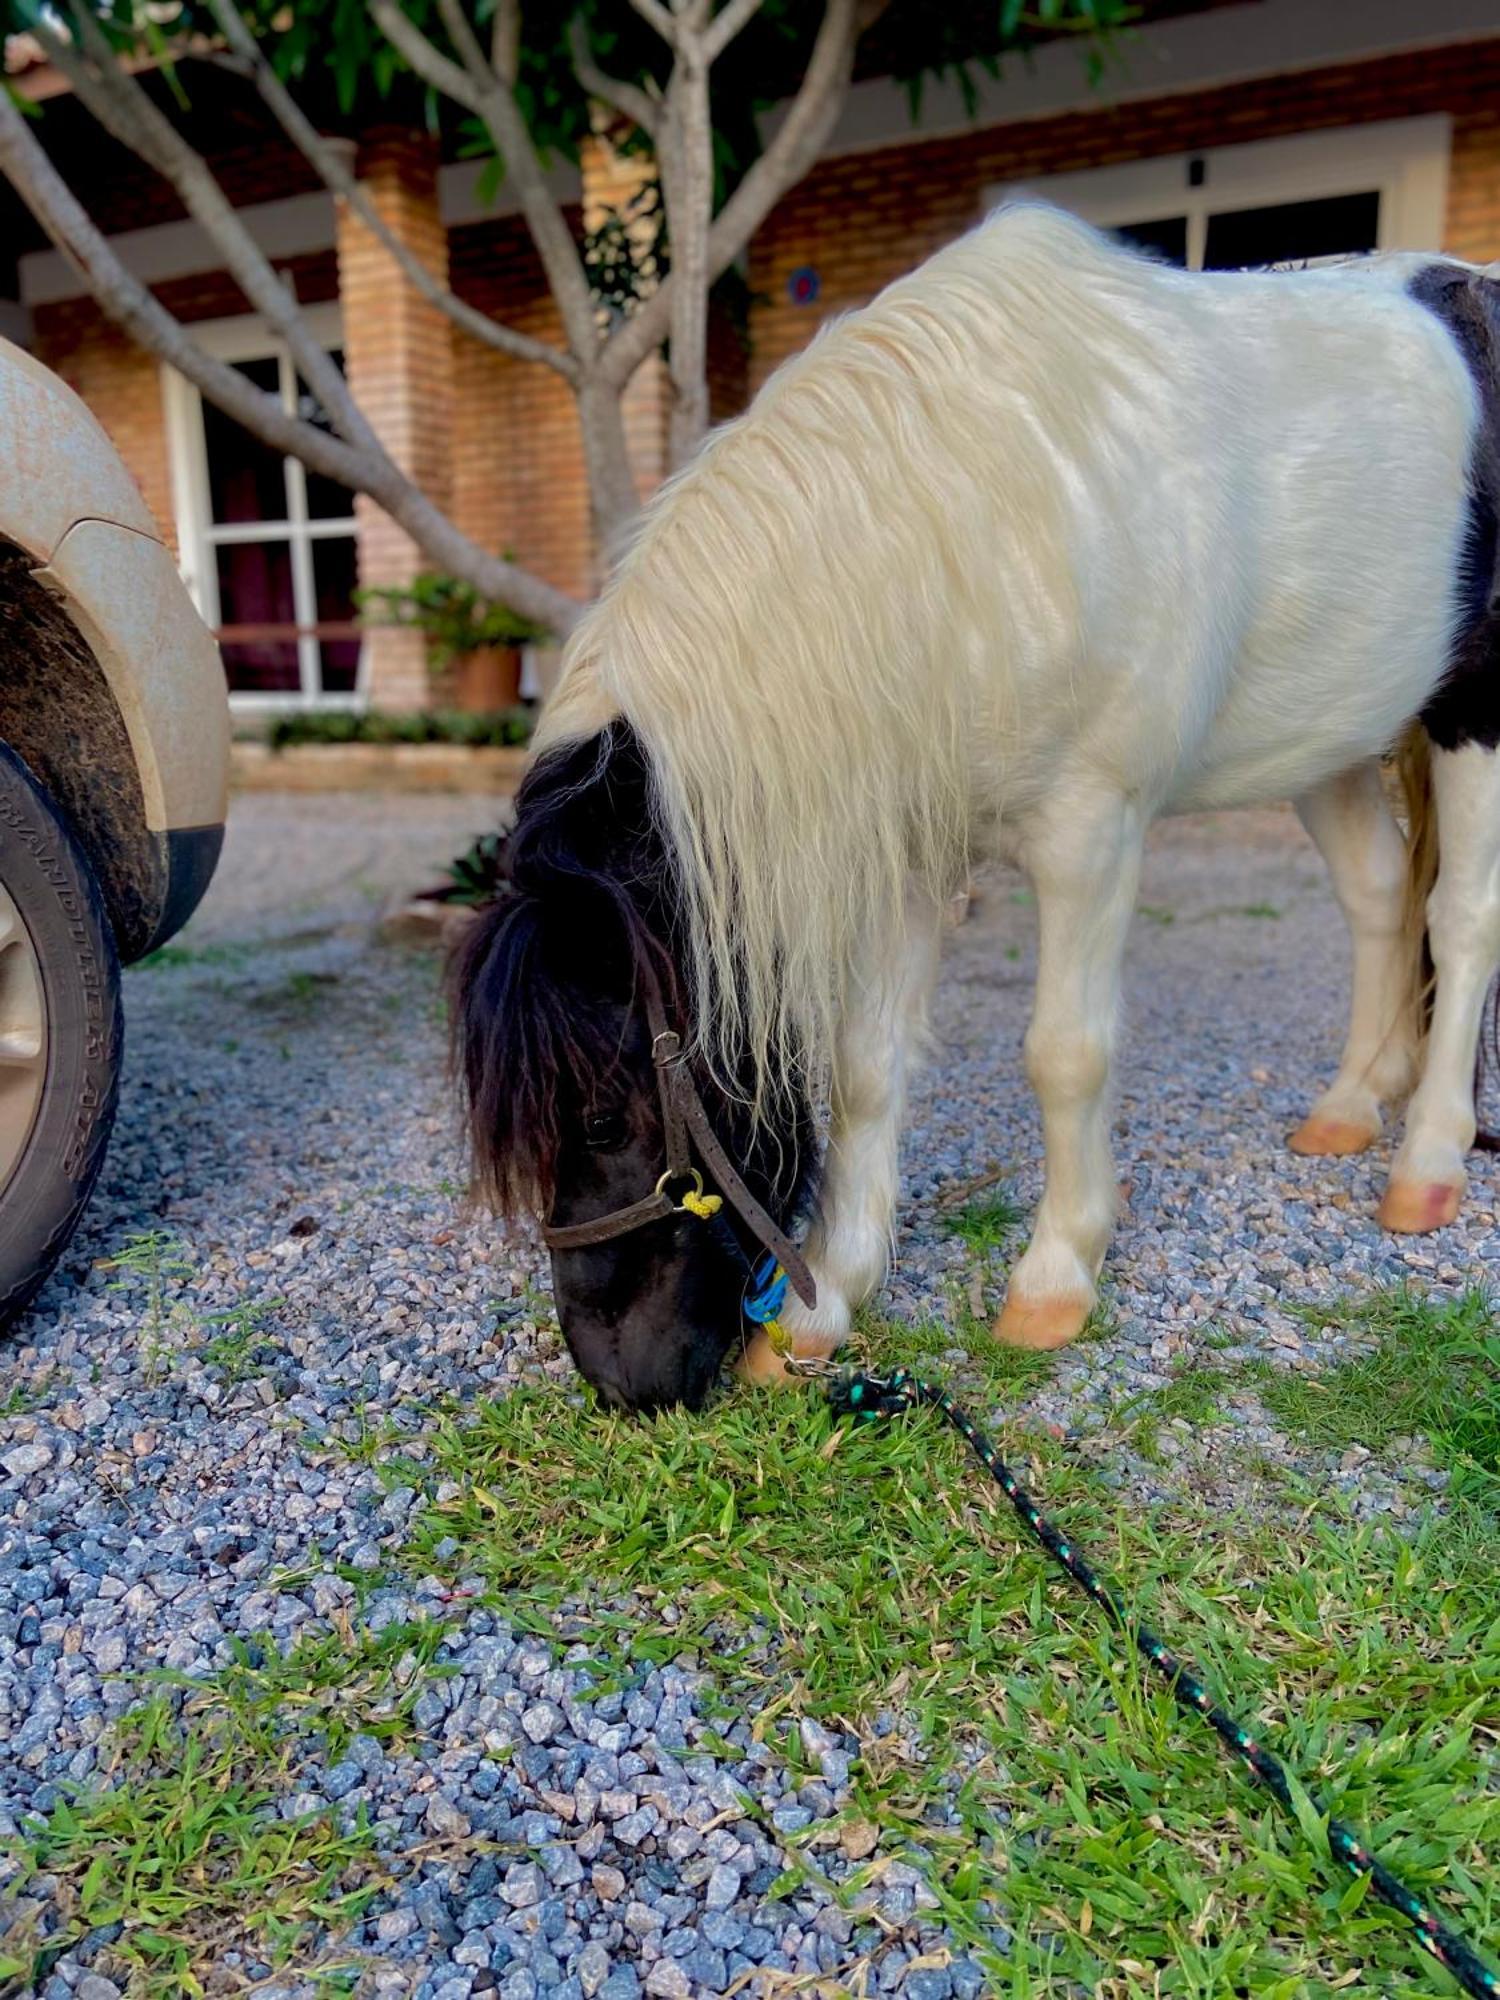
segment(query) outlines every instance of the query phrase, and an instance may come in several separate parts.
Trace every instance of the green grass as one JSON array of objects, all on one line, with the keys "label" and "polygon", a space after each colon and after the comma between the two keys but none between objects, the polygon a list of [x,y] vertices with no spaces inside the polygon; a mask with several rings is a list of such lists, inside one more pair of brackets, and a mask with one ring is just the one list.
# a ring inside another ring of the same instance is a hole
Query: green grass
[{"label": "green grass", "polygon": [[262,1322],[284,1303],[279,1297],[266,1300],[246,1301],[237,1306],[205,1316],[204,1325],[223,1329],[205,1338],[196,1350],[198,1359],[227,1386],[236,1386],[261,1374],[280,1351],[280,1343],[266,1331]]},{"label": "green grass", "polygon": [[1115,1421],[1126,1428],[1130,1443],[1141,1456],[1155,1460],[1161,1457],[1159,1441],[1161,1426],[1179,1421],[1198,1429],[1219,1420],[1223,1395],[1231,1380],[1223,1370],[1206,1365],[1187,1365],[1174,1370],[1164,1387],[1127,1397],[1114,1413]]},{"label": "green grass", "polygon": [[988,1255],[1002,1248],[1025,1217],[1025,1210],[1008,1191],[1001,1189],[956,1208],[940,1213],[939,1222],[945,1233],[959,1238],[980,1254]]},{"label": "green grass", "polygon": [[107,1787],[66,1800],[9,1847],[23,1863],[18,1893],[32,1876],[55,1876],[64,1930],[27,1950],[19,1938],[0,1945],[0,1992],[12,1981],[36,1982],[67,1945],[103,1925],[124,1926],[110,1954],[128,1972],[131,1995],[168,1997],[240,1989],[222,1957],[232,1949],[333,1987],[351,1967],[336,1942],[390,1875],[374,1857],[375,1832],[359,1819],[346,1830],[331,1807],[288,1822],[277,1816],[278,1803],[296,1786],[297,1767],[311,1749],[334,1761],[358,1732],[398,1749],[415,1735],[410,1709],[424,1685],[446,1670],[433,1660],[446,1628],[442,1620],[393,1624],[374,1634],[340,1618],[329,1631],[305,1635],[284,1655],[262,1641],[231,1640],[234,1661],[207,1681],[165,1671],[146,1676],[152,1692],[121,1724]]},{"label": "green grass", "polygon": [[246,1729],[240,1714],[208,1693],[194,1715],[179,1718],[169,1697],[158,1693],[124,1724],[109,1787],[58,1804],[44,1825],[32,1824],[11,1848],[21,1856],[20,1892],[33,1877],[53,1877],[63,1925],[42,1944],[14,1935],[0,1945],[0,1978],[34,1987],[66,1948],[100,1926],[122,1926],[108,1956],[132,1995],[148,2000],[237,1988],[222,1958],[231,1949],[332,1982],[346,1966],[322,1942],[355,1922],[384,1879],[373,1864],[373,1831],[361,1824],[342,1831],[330,1809],[288,1821],[276,1815],[287,1786],[290,1751],[263,1728]]},{"label": "green grass", "polygon": [[411,1736],[410,1711],[423,1686],[435,1674],[451,1671],[433,1663],[446,1626],[439,1620],[397,1622],[372,1633],[343,1620],[325,1633],[303,1635],[285,1655],[263,1644],[230,1639],[235,1662],[206,1682],[164,1672],[151,1678],[183,1688],[210,1716],[226,1718],[238,1742],[256,1748],[264,1761],[272,1763],[297,1733],[313,1732],[331,1760],[339,1757],[355,1734],[368,1734],[391,1746]]},{"label": "green grass", "polygon": [[[921,1418],[886,1427],[838,1427],[817,1396],[731,1396],[705,1416],[629,1422],[538,1389],[440,1420],[424,1467],[396,1460],[391,1477],[460,1492],[422,1514],[407,1559],[420,1571],[481,1579],[512,1617],[547,1630],[559,1609],[613,1675],[690,1650],[714,1667],[721,1698],[796,1764],[795,1714],[835,1717],[862,1738],[854,1814],[880,1828],[884,1853],[916,1852],[956,1937],[984,1955],[994,1993],[1299,1997],[1337,1989],[1370,1999],[1451,1991],[1385,1912],[1369,1906],[1143,1673],[1130,1649],[1046,1562],[952,1435]],[[1414,1883],[1459,1893],[1481,1935],[1500,1912],[1481,1851],[1500,1837],[1500,1794],[1486,1786],[1500,1714],[1500,1633],[1491,1581],[1500,1539],[1481,1516],[1428,1523],[1411,1541],[1325,1513],[1294,1535],[1192,1510],[1148,1511],[1106,1489],[1048,1440],[1009,1439],[1010,1450],[1055,1517],[1209,1681]],[[1220,1378],[1199,1368],[1175,1376],[1162,1406],[1191,1420],[1216,1407]],[[1017,1940],[1002,1959],[987,1944],[998,1915]],[[889,1707],[906,1728],[877,1735],[873,1720]],[[948,1331],[905,1346],[915,1366]],[[957,1826],[934,1820],[939,1799],[957,1808]],[[804,1865],[818,1873],[812,1828]],[[874,1329],[877,1354],[896,1337]]]},{"label": "green grass", "polygon": [[1388,1453],[1404,1439],[1425,1437],[1436,1462],[1454,1475],[1454,1490],[1500,1508],[1500,1331],[1491,1297],[1476,1287],[1453,1299],[1431,1298],[1402,1285],[1304,1310],[1298,1315],[1314,1326],[1336,1326],[1362,1340],[1362,1351],[1319,1375],[1268,1373],[1260,1391],[1267,1406],[1285,1427],[1329,1450],[1342,1451],[1355,1444]]},{"label": "green grass", "polygon": [[[649,1662],[695,1657],[713,1676],[699,1711],[752,1724],[793,1771],[805,1769],[796,1718],[811,1713],[852,1731],[860,1744],[845,1821],[866,1823],[879,1846],[835,1892],[849,1906],[894,1855],[922,1867],[953,1940],[981,1958],[992,1994],[1034,2000],[1304,2000],[1411,2000],[1455,1991],[1398,1922],[1328,1860],[1315,1814],[1293,1826],[1038,1550],[959,1440],[927,1415],[880,1427],[836,1424],[819,1394],[727,1394],[708,1413],[634,1422],[541,1386],[492,1402],[424,1409],[418,1457],[409,1422],[359,1426],[343,1450],[424,1495],[398,1562],[479,1589],[513,1624],[587,1645],[597,1685],[624,1686]],[[1353,1335],[1357,1350],[1315,1380],[1213,1361],[1178,1366],[1164,1386],[1111,1413],[1116,1444],[1146,1456],[1159,1425],[1221,1421],[1229,1393],[1251,1381],[1282,1424],[1321,1451],[1392,1448],[1416,1430],[1457,1474],[1458,1497],[1402,1526],[1360,1524],[1315,1483],[1271,1520],[1140,1502],[1050,1436],[1000,1426],[990,1414],[1043,1384],[1057,1359],[997,1347],[978,1326],[860,1324],[869,1365],[931,1369],[961,1340],[966,1393],[1046,1512],[1327,1807],[1363,1830],[1377,1853],[1483,1942],[1500,1924],[1498,1743],[1500,1736],[1495,1324],[1488,1303],[1386,1291],[1307,1314]],[[309,1747],[335,1757],[358,1729],[398,1744],[415,1733],[410,1705],[435,1663],[438,1622],[371,1634],[342,1614],[285,1656],[248,1644],[215,1680],[154,1693],[131,1723],[110,1788],[69,1803],[25,1837],[27,1869],[57,1877],[69,1937],[120,1920],[120,1953],[142,1995],[210,1991],[227,1945],[339,1977],[337,1937],[379,1883],[368,1830],[320,1813],[293,1825],[271,1817]],[[124,1272],[157,1306],[181,1253],[159,1237],[128,1246]],[[780,1892],[827,1875],[823,1854],[849,1827],[815,1825],[793,1838]],[[987,1257],[1012,1227],[1003,1195],[958,1210],[956,1233]],[[839,1991],[860,1990],[852,1954]]]},{"label": "green grass", "polygon": [[251,955],[253,947],[244,943],[213,943],[197,946],[169,942],[135,961],[129,969],[135,971],[169,970],[190,967],[236,968],[242,966]]}]

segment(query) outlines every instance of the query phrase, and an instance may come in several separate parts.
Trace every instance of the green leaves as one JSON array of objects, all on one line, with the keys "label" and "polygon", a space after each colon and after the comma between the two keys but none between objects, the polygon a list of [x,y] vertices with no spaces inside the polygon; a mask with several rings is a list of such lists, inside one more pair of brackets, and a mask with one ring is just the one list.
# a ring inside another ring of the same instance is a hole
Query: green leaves
[{"label": "green leaves", "polygon": [[485,600],[473,586],[456,577],[437,572],[424,572],[407,585],[366,588],[356,593],[356,602],[367,623],[420,631],[426,638],[433,666],[442,669],[464,653],[491,647],[519,646],[544,637],[540,629],[503,604]]}]

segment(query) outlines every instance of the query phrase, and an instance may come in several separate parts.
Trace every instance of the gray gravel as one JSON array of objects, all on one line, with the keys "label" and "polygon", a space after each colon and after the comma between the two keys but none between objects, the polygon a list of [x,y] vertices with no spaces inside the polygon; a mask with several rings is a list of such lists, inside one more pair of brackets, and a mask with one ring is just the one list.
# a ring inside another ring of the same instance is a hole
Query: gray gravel
[{"label": "gray gravel", "polygon": [[[852,1743],[807,1720],[803,1748],[819,1774],[799,1784],[741,1720],[711,1754],[703,1679],[689,1663],[641,1671],[626,1692],[598,1693],[578,1653],[528,1637],[430,1583],[393,1588],[378,1580],[415,1496],[318,1447],[443,1395],[467,1401],[570,1370],[545,1312],[545,1261],[463,1210],[431,959],[374,944],[371,924],[394,887],[417,888],[487,818],[482,801],[257,796],[236,803],[224,868],[174,962],[128,976],[128,1075],[112,1154],[86,1226],[3,1358],[0,1430],[0,1837],[100,1775],[111,1721],[140,1696],[130,1676],[154,1666],[202,1677],[229,1663],[236,1638],[281,1650],[357,1608],[356,1574],[378,1579],[360,1615],[371,1630],[419,1616],[445,1619],[444,1675],[421,1688],[399,1753],[361,1735],[332,1764],[310,1753],[282,1810],[368,1813],[398,1877],[351,1939],[371,1994],[602,1997],[706,1995],[770,1974],[817,1976],[922,2000],[964,2000],[981,1986],[972,1961],[946,1951],[920,1870],[895,1861],[852,1915],[818,1889],[767,1900],[793,1834],[846,1803]],[[1347,952],[1320,865],[1287,815],[1179,822],[1154,840],[1133,947],[1117,1148],[1131,1203],[1107,1269],[1119,1333],[1068,1354],[1023,1412],[1102,1450],[1106,1412],[1122,1393],[1158,1385],[1216,1335],[1287,1368],[1316,1364],[1336,1345],[1287,1316],[1286,1302],[1407,1275],[1444,1287],[1494,1275],[1500,1252],[1489,1166],[1481,1161],[1462,1224],[1434,1241],[1389,1239],[1371,1221],[1388,1147],[1358,1161],[1296,1161],[1281,1142],[1332,1069],[1342,1032]],[[936,1196],[1002,1166],[1025,1201],[1036,1196],[1037,1123],[1018,1063],[1030,987],[1032,913],[1012,877],[984,883],[971,921],[954,935],[937,1011],[942,1054],[917,1089],[900,1260],[885,1303],[896,1315],[948,1318],[976,1285],[970,1254],[937,1227]],[[1293,1450],[1245,1397],[1234,1433],[1173,1440],[1166,1466],[1115,1462],[1148,1495],[1182,1482],[1239,1499],[1245,1437],[1285,1456]],[[183,1336],[173,1299],[196,1317],[253,1308],[254,1368],[239,1382]],[[107,1940],[60,1961],[43,1992],[109,2000]],[[124,1244],[154,1230],[182,1246],[183,1268],[152,1277],[107,1268]],[[1371,1466],[1357,1475],[1363,1505],[1404,1507],[1404,1489]],[[44,1883],[0,1920],[45,1929],[52,1915]],[[253,1984],[267,1969],[230,1953],[225,1978]]]}]

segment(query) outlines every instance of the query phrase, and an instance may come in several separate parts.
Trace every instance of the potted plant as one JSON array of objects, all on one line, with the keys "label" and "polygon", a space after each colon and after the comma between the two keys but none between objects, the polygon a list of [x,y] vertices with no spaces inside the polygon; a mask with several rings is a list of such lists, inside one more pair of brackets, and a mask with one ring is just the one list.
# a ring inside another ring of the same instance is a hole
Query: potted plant
[{"label": "potted plant", "polygon": [[356,601],[367,622],[417,630],[423,633],[440,706],[467,712],[496,712],[506,710],[523,699],[523,652],[550,636],[505,605],[488,602],[469,584],[438,572],[424,572],[407,585],[370,587],[356,593]]}]

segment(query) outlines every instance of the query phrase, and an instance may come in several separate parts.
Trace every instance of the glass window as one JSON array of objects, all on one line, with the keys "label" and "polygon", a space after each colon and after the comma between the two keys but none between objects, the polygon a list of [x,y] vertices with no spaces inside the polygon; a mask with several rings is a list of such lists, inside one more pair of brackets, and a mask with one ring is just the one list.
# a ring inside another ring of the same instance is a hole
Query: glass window
[{"label": "glass window", "polygon": [[[184,550],[195,550],[201,609],[218,633],[231,695],[315,704],[326,697],[347,703],[358,697],[361,640],[354,599],[358,576],[353,493],[266,446],[187,388],[182,407],[192,414],[187,446],[197,465],[198,519],[181,523]],[[257,388],[279,397],[284,408],[325,431],[332,430],[327,415],[286,354],[268,341],[235,365]]]},{"label": "glass window", "polygon": [[317,615],[320,632],[322,688],[329,693],[354,694],[362,642],[353,614],[353,594],[357,582],[354,539],[346,536],[320,538],[312,543]]},{"label": "glass window", "polygon": [[[353,495],[349,489],[307,468],[305,474],[308,514],[312,519],[345,518],[354,514]],[[296,413],[302,420],[325,432],[332,432],[332,423],[316,396],[299,376],[296,380]],[[341,350],[331,350],[329,357],[343,371],[343,356]]]},{"label": "glass window", "polygon": [[1207,269],[1239,269],[1286,262],[1303,262],[1366,252],[1377,248],[1380,196],[1377,190],[1327,198],[1285,203],[1214,214],[1208,217],[1203,266]]},{"label": "glass window", "polygon": [[[286,460],[212,405],[203,404],[203,425],[208,471],[211,521],[218,525],[281,519],[287,514]],[[238,370],[261,390],[280,394],[279,365],[274,357],[238,364]]]},{"label": "glass window", "polygon": [[1120,238],[1142,250],[1153,253],[1166,262],[1179,267],[1186,266],[1188,259],[1188,219],[1185,214],[1165,219],[1121,226],[1114,231]]}]

